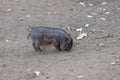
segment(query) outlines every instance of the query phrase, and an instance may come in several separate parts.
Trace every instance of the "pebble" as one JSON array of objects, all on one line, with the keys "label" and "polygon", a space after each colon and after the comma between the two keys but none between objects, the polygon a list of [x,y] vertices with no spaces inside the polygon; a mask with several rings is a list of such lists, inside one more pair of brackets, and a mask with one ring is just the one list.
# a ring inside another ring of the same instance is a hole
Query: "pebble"
[{"label": "pebble", "polygon": [[77,29],[76,30],[76,31],[80,31],[81,33],[82,29],[83,28],[79,28]]},{"label": "pebble", "polygon": [[107,19],[105,18],[99,18],[104,21]]},{"label": "pebble", "polygon": [[40,73],[40,71],[34,71],[34,73],[37,77]]},{"label": "pebble", "polygon": [[103,2],[100,4],[104,5],[108,3],[107,2]]},{"label": "pebble", "polygon": [[111,41],[114,43],[115,43],[119,42],[116,40]]},{"label": "pebble", "polygon": [[89,25],[90,24],[85,24],[85,27],[88,27]]},{"label": "pebble", "polygon": [[115,62],[111,62],[111,65],[115,65],[116,63]]},{"label": "pebble", "polygon": [[21,22],[22,20],[23,22],[24,18],[19,18]]},{"label": "pebble", "polygon": [[87,15],[88,18],[93,18],[93,16],[91,15]]},{"label": "pebble", "polygon": [[87,36],[87,33],[80,33],[78,37],[77,36],[77,40],[81,40],[83,38]]},{"label": "pebble", "polygon": [[110,14],[110,12],[105,12],[105,14]]},{"label": "pebble", "polygon": [[101,47],[104,47],[106,45],[103,43],[99,43],[100,48]]},{"label": "pebble", "polygon": [[85,7],[85,4],[81,2],[79,2],[79,4]]},{"label": "pebble", "polygon": [[88,5],[93,6],[93,4],[91,3]]},{"label": "pebble", "polygon": [[27,15],[25,16],[29,18],[30,16],[31,15]]},{"label": "pebble", "polygon": [[9,42],[11,42],[7,39],[4,41]]},{"label": "pebble", "polygon": [[13,10],[11,9],[6,10],[9,12]]},{"label": "pebble", "polygon": [[79,79],[84,77],[82,76],[84,75],[79,75],[78,77]]}]

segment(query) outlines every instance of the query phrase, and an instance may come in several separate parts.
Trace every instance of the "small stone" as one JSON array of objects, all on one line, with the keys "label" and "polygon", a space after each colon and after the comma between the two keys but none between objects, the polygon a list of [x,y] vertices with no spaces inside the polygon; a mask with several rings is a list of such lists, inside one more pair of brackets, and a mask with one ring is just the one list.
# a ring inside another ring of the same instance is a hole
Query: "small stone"
[{"label": "small stone", "polygon": [[34,71],[34,73],[37,77],[40,73],[40,71]]},{"label": "small stone", "polygon": [[105,11],[107,9],[103,8],[99,7],[101,8],[98,9]]},{"label": "small stone", "polygon": [[90,24],[85,24],[85,27],[88,27],[89,25]]},{"label": "small stone", "polygon": [[88,5],[93,6],[93,4],[91,3]]},{"label": "small stone", "polygon": [[77,8],[73,7],[69,9],[72,11],[76,11],[76,9]]},{"label": "small stone", "polygon": [[110,12],[105,12],[105,14],[110,14]]},{"label": "small stone", "polygon": [[105,11],[107,9],[104,8],[101,10]]},{"label": "small stone", "polygon": [[102,6],[103,5],[107,4],[107,2],[102,2]]},{"label": "small stone", "polygon": [[53,12],[48,12],[47,15],[49,15]]},{"label": "small stone", "polygon": [[104,47],[106,45],[103,43],[99,43],[100,48],[101,47]]},{"label": "small stone", "polygon": [[85,7],[85,4],[81,2],[79,2],[79,4]]},{"label": "small stone", "polygon": [[20,21],[23,21],[24,19],[25,18],[20,18]]},{"label": "small stone", "polygon": [[113,62],[112,61],[111,65],[115,65],[117,63]]},{"label": "small stone", "polygon": [[93,18],[93,16],[91,15],[87,15],[88,18]]},{"label": "small stone", "polygon": [[84,75],[79,75],[78,77],[79,79],[84,77],[82,76]]},{"label": "small stone", "polygon": [[55,15],[58,13],[54,12]]},{"label": "small stone", "polygon": [[99,18],[104,21],[107,19],[105,18]]},{"label": "small stone", "polygon": [[8,9],[8,12],[12,11],[12,9]]},{"label": "small stone", "polygon": [[117,8],[118,12],[120,9],[120,8]]},{"label": "small stone", "polygon": [[4,41],[9,42],[11,42],[7,39]]},{"label": "small stone", "polygon": [[111,42],[116,43],[117,43],[117,40],[114,40]]},{"label": "small stone", "polygon": [[31,15],[27,15],[25,16],[29,18],[30,16]]},{"label": "small stone", "polygon": [[80,33],[78,37],[77,36],[77,40],[81,40],[83,38],[87,36],[87,33]]},{"label": "small stone", "polygon": [[76,30],[76,31],[80,31],[81,33],[82,29],[83,28],[79,28],[77,29]]}]

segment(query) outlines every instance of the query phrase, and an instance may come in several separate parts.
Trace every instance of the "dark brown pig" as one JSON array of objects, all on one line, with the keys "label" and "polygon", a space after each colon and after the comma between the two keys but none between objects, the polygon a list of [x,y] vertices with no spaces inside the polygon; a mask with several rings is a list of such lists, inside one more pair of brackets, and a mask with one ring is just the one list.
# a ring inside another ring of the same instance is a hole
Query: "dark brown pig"
[{"label": "dark brown pig", "polygon": [[32,40],[32,44],[35,50],[38,51],[43,52],[40,47],[46,45],[52,45],[57,49],[61,51],[61,50],[66,51],[72,50],[71,49],[71,48],[73,44],[73,40],[70,35],[71,34],[69,34],[64,30],[57,28],[43,27],[42,26],[38,27],[32,28],[27,37],[27,40],[30,36]]}]

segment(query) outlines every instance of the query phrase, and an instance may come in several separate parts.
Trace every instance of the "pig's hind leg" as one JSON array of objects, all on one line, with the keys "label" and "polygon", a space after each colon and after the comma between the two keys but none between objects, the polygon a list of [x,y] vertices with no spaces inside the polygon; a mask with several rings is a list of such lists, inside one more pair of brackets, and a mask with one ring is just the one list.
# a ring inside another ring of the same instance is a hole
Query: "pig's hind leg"
[{"label": "pig's hind leg", "polygon": [[36,51],[40,50],[38,49],[40,48],[36,46],[36,40],[33,40],[33,44],[32,42],[33,47],[35,50]]},{"label": "pig's hind leg", "polygon": [[38,50],[35,46],[35,43],[32,43],[33,47],[35,50],[35,51],[39,51]]},{"label": "pig's hind leg", "polygon": [[35,50],[36,51],[40,51],[40,53],[44,53],[41,48],[40,49],[41,44],[39,40],[35,40],[34,42],[33,40],[33,46]]}]

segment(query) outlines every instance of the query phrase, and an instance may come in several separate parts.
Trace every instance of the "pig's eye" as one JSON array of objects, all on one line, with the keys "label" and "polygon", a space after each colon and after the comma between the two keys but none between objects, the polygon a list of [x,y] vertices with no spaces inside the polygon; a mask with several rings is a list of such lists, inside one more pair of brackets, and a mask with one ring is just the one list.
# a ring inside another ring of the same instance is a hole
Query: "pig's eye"
[{"label": "pig's eye", "polygon": [[66,38],[65,41],[68,41],[68,38]]}]

